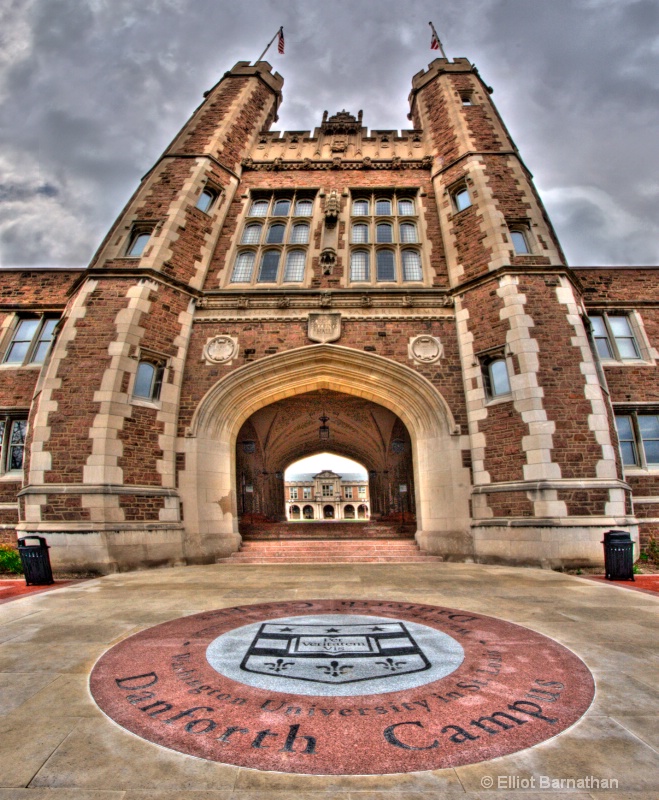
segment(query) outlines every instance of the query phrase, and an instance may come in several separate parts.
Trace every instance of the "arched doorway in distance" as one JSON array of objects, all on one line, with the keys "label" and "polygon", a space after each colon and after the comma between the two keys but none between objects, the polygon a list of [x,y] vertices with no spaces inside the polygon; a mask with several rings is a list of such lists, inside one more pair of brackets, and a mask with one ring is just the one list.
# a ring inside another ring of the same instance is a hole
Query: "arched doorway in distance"
[{"label": "arched doorway in distance", "polygon": [[294,505],[290,507],[290,518],[295,520],[299,520],[300,518],[300,510],[299,506],[295,505]]},{"label": "arched doorway in distance", "polygon": [[303,518],[306,520],[313,520],[314,518],[314,511],[312,506],[308,505],[306,505],[303,509]]},{"label": "arched doorway in distance", "polygon": [[353,506],[349,504],[345,506],[344,511],[344,518],[347,519],[354,519],[355,517],[355,511],[354,506]]},{"label": "arched doorway in distance", "polygon": [[323,508],[323,518],[326,519],[334,519],[334,507],[330,505],[325,505]]},{"label": "arched doorway in distance", "polygon": [[358,519],[367,519],[368,517],[368,511],[366,506],[361,504],[358,508]]}]

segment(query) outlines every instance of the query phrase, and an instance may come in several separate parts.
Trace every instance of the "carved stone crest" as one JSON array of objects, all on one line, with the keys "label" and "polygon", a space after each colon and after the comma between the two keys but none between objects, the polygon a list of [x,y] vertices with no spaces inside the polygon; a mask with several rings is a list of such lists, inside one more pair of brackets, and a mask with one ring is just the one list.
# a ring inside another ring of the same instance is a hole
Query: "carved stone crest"
[{"label": "carved stone crest", "polygon": [[308,338],[312,341],[320,343],[326,343],[338,340],[341,335],[341,314],[338,312],[310,312],[308,318]]},{"label": "carved stone crest", "polygon": [[438,337],[427,335],[420,335],[415,337],[410,338],[408,346],[408,357],[416,363],[423,364],[435,363],[440,360],[444,353],[444,349],[442,344]]},{"label": "carved stone crest", "polygon": [[336,264],[337,258],[336,250],[330,247],[325,247],[320,254],[320,262],[322,269],[324,275],[331,275]]},{"label": "carved stone crest", "polygon": [[203,359],[210,364],[229,363],[238,353],[238,339],[227,335],[220,335],[208,339],[203,349]]}]

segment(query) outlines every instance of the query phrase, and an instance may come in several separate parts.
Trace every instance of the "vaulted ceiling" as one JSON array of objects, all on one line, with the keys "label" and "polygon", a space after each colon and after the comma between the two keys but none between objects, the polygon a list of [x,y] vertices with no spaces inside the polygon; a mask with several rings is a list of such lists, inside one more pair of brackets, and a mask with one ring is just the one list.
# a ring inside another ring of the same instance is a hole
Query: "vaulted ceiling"
[{"label": "vaulted ceiling", "polygon": [[[330,452],[357,460],[369,470],[386,470],[392,439],[403,438],[409,448],[409,437],[398,417],[385,408],[365,399],[328,390],[319,390],[285,399],[259,410],[248,421],[258,438],[265,457],[265,467],[269,472],[282,471],[299,459],[320,452]],[[324,414],[329,418],[330,439],[319,440],[320,417]]]}]

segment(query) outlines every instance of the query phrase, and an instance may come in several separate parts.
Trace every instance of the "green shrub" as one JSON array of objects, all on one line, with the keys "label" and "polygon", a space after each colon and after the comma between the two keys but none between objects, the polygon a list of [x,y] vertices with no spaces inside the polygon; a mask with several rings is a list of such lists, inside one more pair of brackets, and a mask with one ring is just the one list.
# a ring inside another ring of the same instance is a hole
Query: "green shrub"
[{"label": "green shrub", "polygon": [[20,556],[17,550],[9,545],[0,545],[0,571],[18,574],[22,574],[23,570]]}]

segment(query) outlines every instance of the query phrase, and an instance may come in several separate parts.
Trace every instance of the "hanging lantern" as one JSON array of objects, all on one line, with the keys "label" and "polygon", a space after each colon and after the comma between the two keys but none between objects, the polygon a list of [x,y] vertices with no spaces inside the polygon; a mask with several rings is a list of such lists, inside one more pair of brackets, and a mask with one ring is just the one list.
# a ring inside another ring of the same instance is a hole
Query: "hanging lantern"
[{"label": "hanging lantern", "polygon": [[322,424],[319,428],[319,440],[328,440],[330,437],[330,430],[326,423],[328,422],[329,418],[324,414],[319,418]]}]

